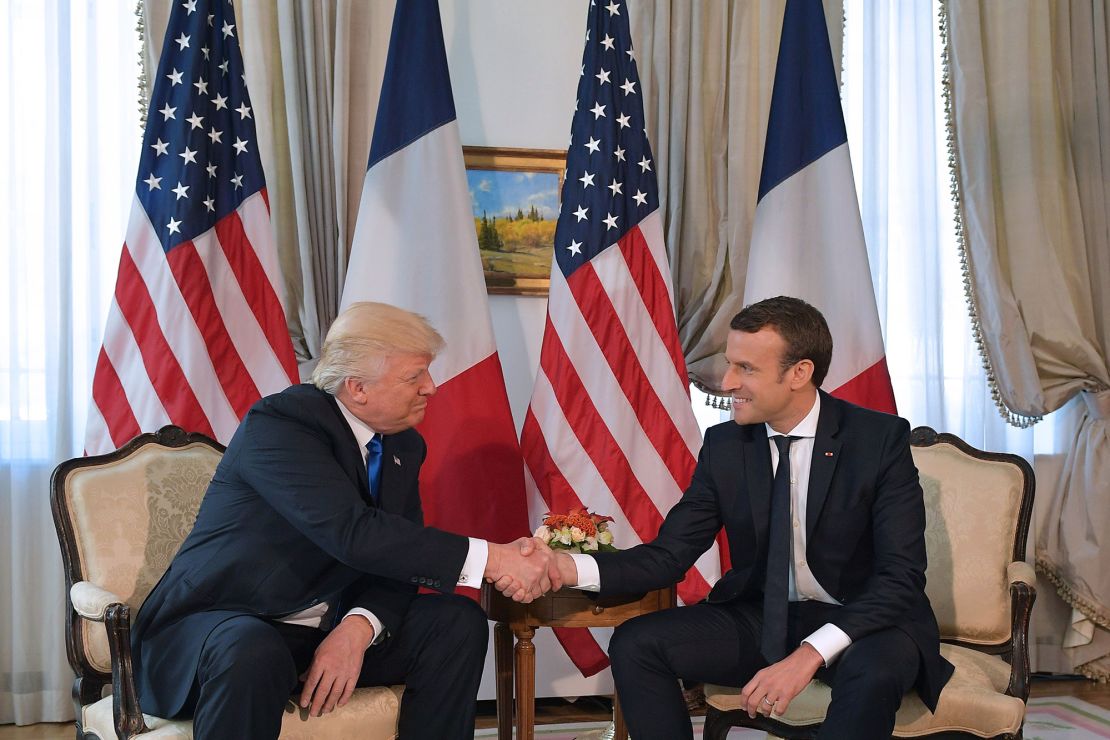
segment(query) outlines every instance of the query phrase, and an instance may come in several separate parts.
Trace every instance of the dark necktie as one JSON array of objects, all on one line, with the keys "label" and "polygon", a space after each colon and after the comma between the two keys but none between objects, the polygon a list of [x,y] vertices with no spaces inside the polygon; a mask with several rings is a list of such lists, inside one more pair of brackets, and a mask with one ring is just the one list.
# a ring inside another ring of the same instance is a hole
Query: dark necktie
[{"label": "dark necktie", "polygon": [[778,449],[779,459],[773,483],[771,497],[766,576],[764,588],[763,619],[761,652],[770,665],[785,658],[787,648],[788,589],[792,539],[791,514],[791,481],[789,449],[794,437],[779,435],[772,437]]},{"label": "dark necktie", "polygon": [[380,492],[382,461],[382,443],[380,434],[375,434],[367,444],[366,448],[368,452],[367,463],[368,484],[371,496],[375,503],[379,503]]}]

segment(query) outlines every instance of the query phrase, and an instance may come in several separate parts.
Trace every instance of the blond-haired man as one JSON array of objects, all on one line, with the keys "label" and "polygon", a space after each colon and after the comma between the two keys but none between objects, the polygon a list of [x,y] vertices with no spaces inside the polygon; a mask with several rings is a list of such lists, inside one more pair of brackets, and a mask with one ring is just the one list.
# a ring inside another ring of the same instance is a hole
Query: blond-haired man
[{"label": "blond-haired man", "polygon": [[203,738],[277,738],[283,706],[302,681],[297,699],[315,715],[344,704],[356,686],[405,683],[399,726],[400,738],[468,738],[473,736],[474,702],[486,652],[487,626],[484,613],[471,600],[450,594],[416,595],[419,585],[448,593],[458,584],[477,585],[484,576],[518,599],[529,600],[550,587],[551,552],[526,540],[502,546],[424,527],[417,476],[427,448],[415,429],[436,389],[428,368],[444,341],[422,317],[389,305],[357,302],[344,311],[331,326],[311,382],[262,399],[250,410],[233,437],[202,502],[194,529],[137,616],[131,642],[143,707],[161,716],[193,715],[195,736]]}]

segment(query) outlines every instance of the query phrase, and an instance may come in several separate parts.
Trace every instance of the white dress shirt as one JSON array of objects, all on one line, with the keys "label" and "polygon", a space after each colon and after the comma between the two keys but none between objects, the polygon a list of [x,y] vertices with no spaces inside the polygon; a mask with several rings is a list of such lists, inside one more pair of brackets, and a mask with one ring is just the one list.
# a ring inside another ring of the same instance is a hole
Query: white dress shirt
[{"label": "white dress shirt", "polygon": [[[486,541],[468,537],[469,543],[468,554],[456,585],[480,587],[488,557],[488,545]],[[337,399],[338,406],[356,439],[365,465],[368,457],[367,445],[376,432],[356,417]],[[329,606],[328,602],[322,602],[310,608],[287,616],[278,620],[287,623],[319,628]],[[354,615],[360,615],[369,621],[374,630],[374,637],[371,644],[378,644],[387,637],[382,623],[372,612],[360,607],[354,607],[344,615],[344,619]]]},{"label": "white dress shirt", "polygon": [[[820,395],[817,394],[811,410],[787,435],[798,438],[790,446],[791,503],[793,531],[791,569],[789,575],[789,601],[814,600],[832,604],[839,603],[819,584],[806,560],[806,513],[808,490],[814,443],[820,411]],[[851,639],[839,628],[828,622],[803,640],[811,645],[822,657],[826,665],[831,664],[851,643]],[[572,554],[578,573],[578,588],[589,591],[600,591],[600,574],[595,560],[589,555]],[[778,449],[771,437],[781,434],[765,424],[771,455],[773,472],[777,470],[779,459]]]}]

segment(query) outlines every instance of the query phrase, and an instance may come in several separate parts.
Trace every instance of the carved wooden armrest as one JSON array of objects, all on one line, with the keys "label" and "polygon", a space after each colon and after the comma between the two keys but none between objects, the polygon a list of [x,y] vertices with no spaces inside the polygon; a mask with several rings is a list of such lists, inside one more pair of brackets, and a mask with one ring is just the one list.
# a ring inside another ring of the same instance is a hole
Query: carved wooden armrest
[{"label": "carved wooden armrest", "polygon": [[1010,656],[1011,674],[1006,693],[1027,702],[1030,689],[1030,673],[1028,635],[1032,609],[1036,598],[1036,578],[1034,570],[1027,563],[1018,561],[1010,564],[1007,571],[1011,601],[1011,651]]},{"label": "carved wooden armrest", "polygon": [[130,637],[130,607],[117,595],[85,580],[74,584],[70,591],[70,596],[74,609],[81,617],[92,621],[104,623],[110,651],[113,692],[113,714],[115,729],[119,738],[126,740],[147,731],[140,705],[133,673]]}]

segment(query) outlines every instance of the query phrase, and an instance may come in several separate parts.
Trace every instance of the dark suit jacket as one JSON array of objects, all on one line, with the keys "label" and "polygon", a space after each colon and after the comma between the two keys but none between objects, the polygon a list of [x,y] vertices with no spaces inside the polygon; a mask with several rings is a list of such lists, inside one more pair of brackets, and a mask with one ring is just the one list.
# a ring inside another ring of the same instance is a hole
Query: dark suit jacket
[{"label": "dark suit jacket", "polygon": [[144,711],[169,718],[180,711],[193,681],[201,648],[210,631],[225,619],[236,615],[285,616],[325,601],[343,610],[358,605],[375,613],[388,633],[397,631],[419,584],[443,591],[453,590],[468,550],[467,538],[423,527],[417,477],[427,447],[414,429],[383,437],[382,491],[377,505],[370,498],[361,451],[334,398],[310,385],[299,385],[259,401],[250,410],[233,437],[200,506],[194,528],[137,615],[132,634],[133,659]]},{"label": "dark suit jacket", "polygon": [[[822,393],[807,499],[807,562],[821,586],[843,605],[831,621],[853,640],[891,626],[904,630],[916,643],[924,660],[917,690],[931,709],[953,669],[940,655],[937,622],[925,593],[925,514],[922,491],[909,448],[909,424],[903,419],[854,406]],[[671,509],[654,541],[617,553],[597,554],[602,591],[641,592],[679,581],[724,526],[733,566],[712,589],[707,601],[718,604],[740,599],[761,603],[765,574],[772,480],[770,449],[764,424],[743,425],[727,422],[708,429],[691,484],[678,504]]]}]

